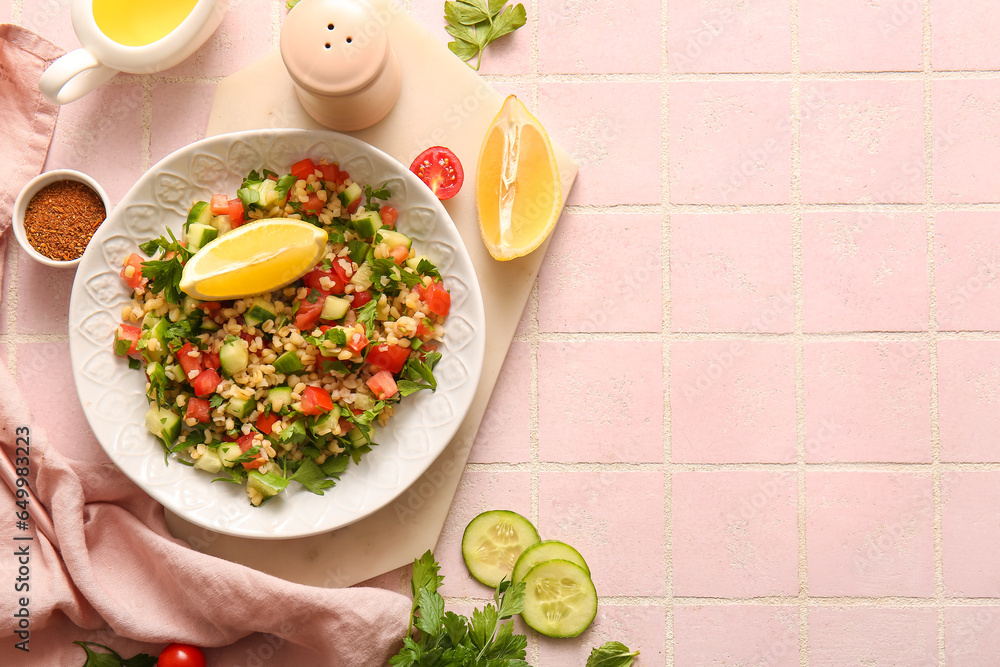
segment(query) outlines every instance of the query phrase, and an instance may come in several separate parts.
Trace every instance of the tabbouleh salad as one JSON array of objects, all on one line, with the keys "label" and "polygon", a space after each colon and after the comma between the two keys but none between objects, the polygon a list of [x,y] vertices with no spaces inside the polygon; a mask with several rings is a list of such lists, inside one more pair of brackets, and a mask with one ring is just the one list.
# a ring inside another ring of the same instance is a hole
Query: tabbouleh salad
[{"label": "tabbouleh salad", "polygon": [[[146,258],[135,252],[125,259],[121,277],[132,290],[131,302],[122,308],[123,323],[114,332],[114,351],[147,376],[147,428],[182,462],[218,476],[214,479],[245,485],[250,502],[256,506],[296,482],[317,495],[335,484],[340,475],[374,445],[373,426],[387,423],[401,397],[436,386],[433,369],[441,354],[437,350],[451,299],[433,262],[415,253],[409,238],[394,229],[398,211],[387,203],[390,191],[356,183],[335,163],[305,159],[295,164],[288,175],[251,171],[233,199],[221,193],[191,206],[181,242],[172,233],[139,245]],[[211,240],[239,226],[272,217],[296,218],[320,227],[329,234],[323,259],[299,280],[272,293],[219,302],[201,301],[181,292],[178,286],[185,261]]]}]

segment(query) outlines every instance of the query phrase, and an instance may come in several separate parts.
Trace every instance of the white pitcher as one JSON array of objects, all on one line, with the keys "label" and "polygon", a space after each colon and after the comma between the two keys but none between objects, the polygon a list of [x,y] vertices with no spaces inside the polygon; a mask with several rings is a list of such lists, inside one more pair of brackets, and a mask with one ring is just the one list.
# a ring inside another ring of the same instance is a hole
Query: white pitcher
[{"label": "white pitcher", "polygon": [[71,102],[90,92],[120,72],[140,74],[164,70],[177,65],[196,51],[218,27],[228,8],[229,0],[73,0],[71,6],[72,26],[83,48],[69,52],[52,63],[39,80],[40,91],[57,105]]}]

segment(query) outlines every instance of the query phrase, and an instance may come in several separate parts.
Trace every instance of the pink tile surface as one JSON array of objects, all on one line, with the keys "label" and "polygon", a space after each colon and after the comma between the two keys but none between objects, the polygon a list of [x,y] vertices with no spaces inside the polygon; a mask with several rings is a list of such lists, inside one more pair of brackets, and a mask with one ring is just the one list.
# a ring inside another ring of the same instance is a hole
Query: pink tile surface
[{"label": "pink tile surface", "polygon": [[1000,213],[988,211],[942,211],[935,216],[935,286],[939,328],[946,330],[1000,330],[1000,234]]},{"label": "pink tile surface", "polygon": [[680,472],[673,475],[672,502],[673,532],[672,549],[674,594],[680,596],[713,597],[755,597],[775,595],[795,595],[798,591],[798,533],[796,515],[796,482],[794,474],[750,471],[727,471],[723,472]]},{"label": "pink tile surface", "polygon": [[923,88],[918,81],[825,81],[804,85],[800,141],[802,197],[804,203],[847,203],[864,202],[895,203],[921,202],[924,198]]},{"label": "pink tile surface", "polygon": [[659,462],[663,460],[662,425],[664,391],[661,368],[662,346],[657,342],[594,341],[582,343],[562,342],[541,342],[538,347],[538,392],[550,398],[539,405],[539,455],[541,460],[566,462],[573,461],[597,462],[630,461]]},{"label": "pink tile surface", "polygon": [[834,607],[816,607],[808,611],[809,640],[809,665],[816,667],[838,667],[844,665],[938,665],[936,610],[927,608],[896,609],[873,607],[838,608]]},{"label": "pink tile surface", "polygon": [[[154,86],[152,96],[154,107],[152,118],[153,133],[150,146],[151,162],[155,163],[172,152],[204,137],[216,88],[210,84],[175,84]],[[189,122],[180,125],[174,121],[179,115],[188,118]]]},{"label": "pink tile surface", "polygon": [[539,3],[538,24],[538,53],[540,70],[547,73],[600,73],[659,72],[660,58],[649,57],[660,50],[660,2],[656,0],[642,0],[622,5],[611,3],[584,3],[571,0],[550,0]]},{"label": "pink tile surface", "polygon": [[[86,420],[73,382],[68,342],[35,342],[18,344],[16,350],[16,379],[32,415],[32,436],[40,439],[44,436],[46,442],[68,457],[82,460],[106,462],[108,458],[92,433]],[[53,410],[52,405],[58,405],[60,410]]]},{"label": "pink tile surface", "polygon": [[792,244],[791,217],[783,214],[755,214],[727,215],[675,214],[670,221],[670,258],[671,322],[673,331],[787,333],[793,329]]},{"label": "pink tile surface", "polygon": [[0,274],[2,292],[0,292],[0,334],[8,333],[14,298],[12,288],[12,282],[14,274],[14,265],[17,256],[21,251],[12,233],[5,236],[0,244],[0,260],[4,260],[2,274]]},{"label": "pink tile surface", "polygon": [[17,293],[17,332],[21,334],[67,334],[67,316],[71,291],[75,273],[71,270],[47,267],[32,259],[17,245],[18,258],[17,271],[18,288]]},{"label": "pink tile surface", "polygon": [[972,0],[963,4],[938,0],[931,3],[932,39],[932,52],[931,65],[938,70],[960,70],[997,69],[1000,65],[1000,52],[995,37],[1000,28],[1000,6],[987,0]]},{"label": "pink tile surface", "polygon": [[465,528],[472,519],[483,511],[498,509],[508,509],[530,518],[529,474],[521,472],[492,472],[467,470],[462,478],[441,536],[435,549],[435,553],[446,581],[440,591],[445,596],[486,598],[491,595],[490,590],[470,576],[462,558],[461,543]]},{"label": "pink tile surface", "polygon": [[660,199],[660,85],[648,82],[607,82],[552,83],[539,84],[538,116],[552,138],[574,157],[579,167],[578,176],[567,200],[567,204],[635,204],[658,203]]},{"label": "pink tile surface", "polygon": [[797,607],[785,606],[729,605],[707,606],[677,606],[673,616],[674,659],[676,665],[766,665],[776,667],[796,667],[799,663],[799,615]]},{"label": "pink tile surface", "polygon": [[990,129],[1000,118],[1000,80],[948,80],[936,81],[931,85],[933,121],[933,179],[934,199],[939,202],[997,202],[1000,198],[1000,172],[988,167],[1000,158],[1000,137]]},{"label": "pink tile surface", "polygon": [[785,82],[748,82],[715,81],[711,82],[676,82],[669,86],[670,196],[672,203],[719,204],[788,203],[791,197],[791,160],[790,85]]},{"label": "pink tile surface", "polygon": [[[538,284],[539,303],[538,316],[540,331],[569,332],[610,331],[615,332],[659,332],[662,326],[660,217],[653,215],[581,215],[566,213],[560,220],[539,273]],[[610,242],[614,252],[607,252]]]},{"label": "pink tile surface", "polygon": [[[505,74],[524,73],[529,72],[531,59],[529,30],[525,27],[496,41],[484,52],[480,72],[487,74],[501,73]],[[443,2],[436,0],[410,0],[410,14],[443,43],[447,43],[453,39],[445,30],[445,22],[443,12]],[[471,63],[475,66],[475,58]]]},{"label": "pink tile surface", "polygon": [[259,59],[261,53],[268,50],[272,42],[272,22],[261,18],[269,17],[272,4],[269,0],[234,0],[220,26],[192,56],[180,64],[164,72],[163,76],[225,76],[235,73]]},{"label": "pink tile surface", "polygon": [[930,303],[927,255],[928,245],[925,218],[919,213],[884,214],[843,212],[839,213],[805,213],[802,219],[802,227],[804,330],[808,332],[879,331],[924,331],[928,328]]},{"label": "pink tile surface", "polygon": [[867,0],[811,0],[799,6],[800,65],[803,71],[896,71],[919,70],[922,65],[922,8],[920,3],[910,0],[871,1]]},{"label": "pink tile surface", "polygon": [[942,553],[945,589],[948,595],[964,597],[1000,597],[1000,572],[996,567],[996,556],[1000,543],[1000,472],[946,471],[942,476],[941,490],[942,498]]},{"label": "pink tile surface", "polygon": [[[67,51],[81,46],[73,30],[70,15],[71,0],[53,0],[49,2],[22,2],[22,13],[20,25],[40,35]],[[5,2],[6,7],[12,7],[13,2]]]},{"label": "pink tile surface", "polygon": [[563,667],[567,665],[584,665],[592,647],[599,646],[609,641],[622,642],[632,650],[639,650],[641,663],[644,667],[663,667],[667,665],[664,653],[665,622],[666,608],[660,605],[645,607],[617,606],[608,604],[599,606],[597,616],[592,626],[582,634],[578,640],[553,639],[538,636],[536,642],[539,647],[539,660],[531,663],[537,667]]},{"label": "pink tile surface", "polygon": [[996,409],[1000,400],[1000,341],[952,340],[938,341],[938,378],[939,426],[941,446],[941,460],[963,462],[1000,461],[1000,446],[995,435],[1000,427],[1000,412]]},{"label": "pink tile surface", "polygon": [[934,594],[933,495],[930,475],[890,472],[853,472],[809,471],[806,475],[807,518],[806,533],[809,595],[814,596],[887,596],[926,597]]},{"label": "pink tile surface", "polygon": [[[796,456],[794,350],[791,344],[773,342],[717,340],[705,341],[675,342],[671,348],[671,451],[673,462],[700,463],[793,462]],[[706,414],[714,415],[714,419],[705,419]]]},{"label": "pink tile surface", "polygon": [[928,346],[922,342],[873,342],[819,342],[806,344],[804,376],[806,427],[806,461],[811,462],[931,462],[931,381]]},{"label": "pink tile surface", "polygon": [[85,172],[99,182],[114,202],[119,201],[141,174],[141,155],[136,149],[143,141],[142,120],[143,95],[142,86],[129,84],[107,84],[77,101],[61,107],[54,135],[43,170],[69,168]]},{"label": "pink tile surface", "polygon": [[515,463],[530,460],[529,446],[530,345],[525,342],[513,342],[509,350],[468,460],[477,463],[502,462]]},{"label": "pink tile surface", "polygon": [[791,70],[791,20],[789,4],[780,0],[747,3],[736,0],[667,0],[669,17],[667,41],[668,62],[671,72],[786,72]]},{"label": "pink tile surface", "polygon": [[945,644],[947,664],[957,667],[990,667],[1000,653],[1000,608],[986,606],[951,607],[945,610]]},{"label": "pink tile surface", "polygon": [[[660,472],[605,472],[543,472],[539,474],[539,511],[537,527],[543,539],[556,539],[575,545],[590,566],[592,579],[600,596],[663,595],[666,590],[666,568],[664,518],[664,479]],[[626,534],[628,539],[619,539]]]}]

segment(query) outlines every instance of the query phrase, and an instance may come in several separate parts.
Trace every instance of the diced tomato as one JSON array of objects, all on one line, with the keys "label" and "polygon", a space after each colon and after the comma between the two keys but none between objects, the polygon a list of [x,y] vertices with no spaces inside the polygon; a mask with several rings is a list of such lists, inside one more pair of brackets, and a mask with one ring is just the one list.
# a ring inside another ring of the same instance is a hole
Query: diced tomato
[{"label": "diced tomato", "polygon": [[380,215],[382,223],[389,228],[393,228],[398,217],[398,212],[395,207],[388,205],[383,205],[380,210]]},{"label": "diced tomato", "polygon": [[[192,370],[201,370],[202,366],[201,364],[202,357],[200,352],[190,342],[186,342],[177,354],[177,360],[183,369],[186,376],[188,376]],[[198,356],[191,357],[190,352],[199,352]]]},{"label": "diced tomato", "polygon": [[345,419],[340,419],[339,423],[341,434],[345,434],[354,429],[355,428],[355,424]]},{"label": "diced tomato", "polygon": [[[254,445],[254,435],[252,432],[242,436],[236,441],[243,453],[247,452]],[[261,467],[266,461],[262,456],[259,456],[251,461],[243,463],[244,468],[253,469]]]},{"label": "diced tomato", "polygon": [[321,325],[318,327],[320,331],[325,333],[327,331],[335,326],[336,325]]},{"label": "diced tomato", "polygon": [[318,320],[324,306],[324,299],[321,294],[312,303],[307,299],[300,301],[298,310],[295,317],[295,326],[301,331],[311,331]]},{"label": "diced tomato", "polygon": [[[127,259],[126,263],[120,271],[120,275],[126,284],[133,289],[139,288],[145,284],[145,280],[142,274],[142,258],[137,253],[131,253]],[[133,269],[131,275],[128,275],[129,266]]]},{"label": "diced tomato", "polygon": [[338,259],[332,262],[332,270],[344,285],[350,282],[350,278],[347,274],[347,269],[341,264],[341,260],[349,264],[351,260],[347,259]]},{"label": "diced tomato", "polygon": [[354,332],[349,338],[347,342],[347,347],[356,354],[361,354],[367,346],[369,342],[368,338],[364,335],[357,332]]},{"label": "diced tomato", "polygon": [[319,165],[317,168],[322,172],[322,180],[332,182],[339,186],[346,182],[349,177],[348,172],[340,170],[338,162],[333,164]]},{"label": "diced tomato", "polygon": [[221,382],[221,378],[218,374],[215,369],[208,369],[200,372],[191,382],[197,396],[202,397],[208,396],[215,392]]},{"label": "diced tomato", "polygon": [[370,291],[364,290],[366,291],[354,292],[354,299],[352,303],[352,307],[356,309],[360,308],[372,300],[372,296]]},{"label": "diced tomato", "polygon": [[417,337],[422,338],[432,333],[431,329],[430,329],[424,324],[423,320],[419,320],[418,324],[415,332]]},{"label": "diced tomato", "polygon": [[202,367],[206,369],[212,368],[213,369],[219,369],[221,365],[219,354],[210,352],[202,352]]},{"label": "diced tomato", "polygon": [[[342,279],[339,273],[333,270],[314,269],[302,277],[304,284],[311,289],[315,289],[324,294],[343,294],[345,285],[347,281]],[[322,278],[329,278],[330,285],[324,288]]]},{"label": "diced tomato", "polygon": [[141,329],[132,325],[124,324],[120,324],[115,331],[114,338],[115,343],[121,340],[126,340],[130,342],[128,349],[124,354],[118,356],[125,356],[137,353],[137,342],[141,334]]},{"label": "diced tomato", "polygon": [[443,316],[447,316],[450,310],[451,298],[450,294],[440,282],[434,282],[422,289],[422,296],[428,307],[433,313]]},{"label": "diced tomato", "polygon": [[435,342],[429,342],[423,344],[420,349],[420,358],[422,362],[426,355],[423,353],[436,351],[438,348],[438,344]]},{"label": "diced tomato", "polygon": [[401,265],[409,256],[409,249],[402,245],[391,248],[390,252],[396,265]]},{"label": "diced tomato", "polygon": [[369,352],[367,357],[367,361],[380,368],[388,371],[392,373],[398,373],[402,368],[409,356],[410,352],[407,348],[383,343],[373,347]]},{"label": "diced tomato", "polygon": [[244,220],[244,210],[242,202],[239,198],[228,200],[228,213],[232,227],[236,228],[243,224]]},{"label": "diced tomato", "polygon": [[330,393],[321,387],[311,386],[307,386],[303,391],[301,397],[301,411],[307,415],[315,415],[328,412],[333,409],[333,403]]},{"label": "diced tomato", "polygon": [[390,372],[383,370],[372,376],[366,383],[377,399],[382,400],[389,398],[396,394],[398,390],[395,380]]},{"label": "diced tomato", "polygon": [[306,158],[292,165],[290,172],[292,174],[298,179],[306,179],[315,172],[316,166],[311,159]]},{"label": "diced tomato", "polygon": [[185,420],[192,418],[196,419],[199,423],[206,423],[210,421],[210,405],[209,401],[205,399],[192,397],[188,399]]},{"label": "diced tomato", "polygon": [[279,415],[272,412],[265,414],[260,414],[255,423],[256,428],[263,433],[269,435],[271,434],[273,425],[280,419]]},{"label": "diced tomato", "polygon": [[213,215],[229,215],[229,198],[223,194],[214,194],[211,199],[210,204],[210,208]]},{"label": "diced tomato", "polygon": [[202,303],[199,307],[203,310],[210,313],[214,312],[221,309],[221,303],[213,301],[207,301]]},{"label": "diced tomato", "polygon": [[309,212],[315,213],[320,211],[324,208],[325,204],[318,196],[316,193],[309,193],[307,202],[301,204],[302,210]]}]

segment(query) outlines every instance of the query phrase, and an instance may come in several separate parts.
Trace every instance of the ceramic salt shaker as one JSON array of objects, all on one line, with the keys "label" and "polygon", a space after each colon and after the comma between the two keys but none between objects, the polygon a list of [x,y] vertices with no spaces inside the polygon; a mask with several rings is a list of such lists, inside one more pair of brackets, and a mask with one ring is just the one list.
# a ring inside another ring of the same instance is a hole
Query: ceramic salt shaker
[{"label": "ceramic salt shaker", "polygon": [[280,53],[293,82],[298,99],[310,116],[324,126],[341,131],[359,130],[377,123],[391,110],[398,96],[401,83],[401,73],[398,59],[389,42],[385,27],[388,17],[380,15],[372,6],[362,0],[301,0],[288,14],[282,27],[280,39]]}]

